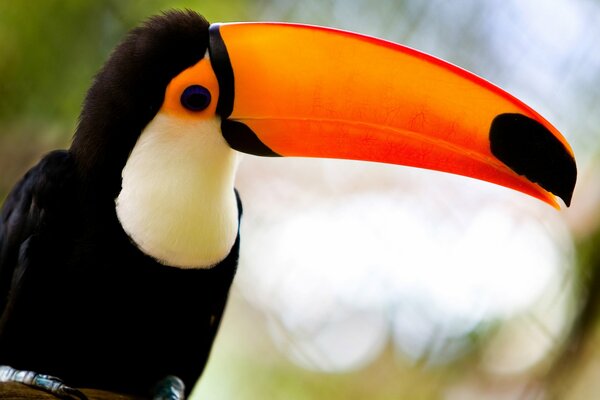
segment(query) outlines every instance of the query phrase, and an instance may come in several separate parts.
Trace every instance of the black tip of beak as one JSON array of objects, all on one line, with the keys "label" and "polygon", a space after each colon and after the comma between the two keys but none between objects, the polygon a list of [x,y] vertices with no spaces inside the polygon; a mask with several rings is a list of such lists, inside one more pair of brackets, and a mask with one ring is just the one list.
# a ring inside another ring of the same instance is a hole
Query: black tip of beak
[{"label": "black tip of beak", "polygon": [[492,154],[518,174],[524,176],[541,187],[559,197],[569,206],[576,181],[577,171],[575,160],[562,142],[540,123],[524,115],[522,114],[499,114],[493,121],[490,128],[490,140]]}]

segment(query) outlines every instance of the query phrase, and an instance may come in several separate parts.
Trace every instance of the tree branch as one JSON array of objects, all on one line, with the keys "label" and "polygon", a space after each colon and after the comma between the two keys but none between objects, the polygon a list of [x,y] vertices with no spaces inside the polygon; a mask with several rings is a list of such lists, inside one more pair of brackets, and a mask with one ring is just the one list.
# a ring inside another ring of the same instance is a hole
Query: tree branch
[{"label": "tree branch", "polygon": [[[55,400],[58,398],[53,395],[38,389],[32,388],[26,385],[19,383],[0,383],[0,398],[7,400],[23,400],[27,399],[46,400]],[[82,389],[82,392],[87,396],[89,400],[141,400],[144,398],[133,396],[125,395],[94,389]]]}]

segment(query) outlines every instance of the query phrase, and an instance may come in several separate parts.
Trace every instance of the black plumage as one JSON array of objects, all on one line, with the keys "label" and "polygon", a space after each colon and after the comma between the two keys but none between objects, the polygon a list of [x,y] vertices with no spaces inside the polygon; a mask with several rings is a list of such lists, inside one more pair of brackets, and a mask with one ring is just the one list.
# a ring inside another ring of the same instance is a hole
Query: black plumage
[{"label": "black plumage", "polygon": [[[138,137],[158,111],[163,101],[166,86],[173,77],[202,58],[208,45],[208,22],[194,12],[171,12],[151,19],[142,26],[133,30],[117,48],[95,79],[86,98],[78,127],[69,150],[51,152],[23,177],[5,200],[0,223],[0,364],[61,377],[69,386],[90,387],[143,395],[148,394],[154,383],[168,375],[175,375],[182,379],[188,392],[202,372],[220,321],[237,264],[239,235],[229,255],[212,269],[182,269],[164,266],[140,251],[122,229],[115,212],[115,199],[121,189],[121,172]],[[238,198],[238,210],[241,217],[241,205]]]}]

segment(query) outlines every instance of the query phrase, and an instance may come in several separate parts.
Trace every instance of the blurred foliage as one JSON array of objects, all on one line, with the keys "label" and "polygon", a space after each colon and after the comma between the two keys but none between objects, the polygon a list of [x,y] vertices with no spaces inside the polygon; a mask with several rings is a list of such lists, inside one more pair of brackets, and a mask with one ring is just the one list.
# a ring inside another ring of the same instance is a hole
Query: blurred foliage
[{"label": "blurred foliage", "polygon": [[282,399],[289,400],[334,399],[360,400],[365,399],[381,400],[406,399],[435,399],[442,398],[446,389],[467,376],[477,379],[477,375],[470,372],[477,353],[477,344],[472,353],[453,364],[451,370],[445,366],[418,369],[412,362],[408,362],[389,344],[375,361],[360,369],[334,373],[325,373],[304,369],[295,365],[285,358],[283,354],[274,350],[269,338],[269,333],[263,312],[248,305],[234,287],[226,317],[215,345],[209,366],[194,393],[194,398],[229,399]]},{"label": "blurred foliage", "polygon": [[150,15],[171,8],[184,8],[201,9],[206,18],[219,20],[244,18],[243,0],[219,2],[149,0],[119,1],[35,0],[25,4],[14,1],[0,1],[0,55],[0,93],[0,121],[9,122],[26,117],[35,120],[57,120],[62,122],[71,121],[78,113],[85,89],[114,46],[128,30]]},{"label": "blurred foliage", "polygon": [[[595,230],[580,239],[577,245],[577,258],[573,301],[574,305],[573,320],[564,339],[558,347],[557,356],[546,376],[549,389],[556,399],[564,398],[573,392],[573,388],[580,386],[582,381],[586,385],[586,372],[597,369],[597,360],[599,356],[598,343],[600,339],[600,332],[598,328],[600,311],[600,224],[597,220]],[[587,396],[588,390],[584,390],[583,396]],[[593,393],[597,392],[595,387]]]}]

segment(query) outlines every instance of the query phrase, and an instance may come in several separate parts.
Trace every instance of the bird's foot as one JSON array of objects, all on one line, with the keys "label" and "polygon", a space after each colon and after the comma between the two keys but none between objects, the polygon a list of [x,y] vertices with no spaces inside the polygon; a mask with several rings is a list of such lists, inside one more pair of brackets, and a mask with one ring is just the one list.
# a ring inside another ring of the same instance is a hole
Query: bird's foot
[{"label": "bird's foot", "polygon": [[18,370],[6,365],[0,365],[0,382],[13,382],[25,384],[25,385],[48,392],[62,399],[77,400],[87,400],[87,396],[77,389],[72,388],[64,384],[63,381],[55,377],[30,371]]},{"label": "bird's foot", "polygon": [[185,386],[182,380],[175,376],[169,375],[157,383],[154,389],[153,396],[153,400],[185,400]]}]

